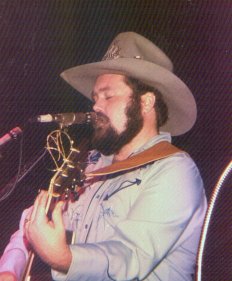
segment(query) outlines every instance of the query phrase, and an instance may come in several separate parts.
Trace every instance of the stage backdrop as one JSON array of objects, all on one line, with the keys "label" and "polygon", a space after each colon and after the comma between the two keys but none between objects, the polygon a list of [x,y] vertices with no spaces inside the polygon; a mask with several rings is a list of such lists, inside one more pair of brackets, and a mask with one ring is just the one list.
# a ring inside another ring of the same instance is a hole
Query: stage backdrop
[{"label": "stage backdrop", "polygon": [[[0,169],[0,192],[2,198],[5,192],[11,193],[8,197],[0,202],[0,253],[4,249],[12,232],[16,230],[22,210],[31,205],[39,188],[46,188],[52,175],[49,157],[45,157],[28,173],[21,179],[19,184],[11,191],[18,170],[20,153],[22,157],[21,166],[27,170],[43,152],[47,135],[56,127],[51,124],[29,124],[27,120],[35,115],[49,113],[87,111],[91,109],[91,103],[74,90],[58,76],[62,71],[76,65],[100,60],[115,35],[124,31],[135,31],[149,38],[167,53],[173,61],[175,73],[184,80],[194,94],[198,107],[198,119],[193,129],[184,135],[173,139],[174,143],[189,152],[198,165],[204,181],[207,197],[210,198],[214,186],[222,171],[231,158],[231,135],[232,51],[232,1],[202,0],[156,0],[71,0],[67,1],[43,0],[0,0],[0,7],[0,137],[16,126],[23,128],[23,138],[21,142],[13,142],[1,148]],[[69,131],[76,140],[76,144],[86,149],[86,140],[90,138],[91,130],[83,126],[75,126]],[[220,240],[227,236],[228,248],[224,246],[225,250],[232,249],[231,219],[228,215],[225,224],[220,224]],[[219,208],[223,208],[224,198],[231,199],[230,182]],[[210,269],[211,276],[209,280],[213,280],[215,267],[213,265]],[[217,239],[212,239],[213,248]],[[212,260],[211,264],[216,264],[216,260]],[[229,268],[228,263],[223,270]]]}]

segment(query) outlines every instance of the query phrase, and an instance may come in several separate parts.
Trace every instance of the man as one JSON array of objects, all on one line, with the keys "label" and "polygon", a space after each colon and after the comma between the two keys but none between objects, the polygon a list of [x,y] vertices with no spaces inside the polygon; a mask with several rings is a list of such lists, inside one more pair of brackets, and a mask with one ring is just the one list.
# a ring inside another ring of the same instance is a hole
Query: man
[{"label": "man", "polygon": [[[171,139],[170,135],[180,135],[192,128],[196,118],[196,107],[194,99],[188,87],[177,77],[173,74],[171,61],[160,49],[147,39],[133,32],[126,32],[118,35],[110,46],[102,61],[72,68],[63,73],[62,77],[75,88],[94,102],[93,108],[96,113],[96,118],[93,122],[94,130],[93,144],[96,149],[89,153],[86,175],[85,189],[78,201],[69,204],[68,209],[62,212],[63,203],[59,202],[53,212],[52,220],[48,220],[45,211],[47,192],[41,192],[30,210],[26,210],[22,217],[19,231],[13,235],[0,261],[1,280],[6,280],[3,276],[18,278],[22,273],[27,257],[26,244],[30,244],[36,253],[52,267],[53,280],[169,280],[174,281],[191,280],[193,275],[201,229],[207,205],[201,178],[194,162],[185,152],[173,149],[169,143]],[[74,243],[70,246],[66,244],[65,229],[73,230],[76,235]],[[170,153],[160,147],[164,146],[171,149]],[[112,167],[109,173],[104,173],[108,167]],[[99,174],[95,171],[104,171]]]}]

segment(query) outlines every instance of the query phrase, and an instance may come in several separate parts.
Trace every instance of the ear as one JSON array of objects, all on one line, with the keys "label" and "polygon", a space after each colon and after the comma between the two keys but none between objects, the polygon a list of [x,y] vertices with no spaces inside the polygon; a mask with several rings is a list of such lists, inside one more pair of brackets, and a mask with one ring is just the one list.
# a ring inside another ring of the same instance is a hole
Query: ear
[{"label": "ear", "polygon": [[154,110],[155,101],[155,97],[154,93],[150,92],[147,92],[147,93],[141,96],[141,100],[142,112],[147,113],[151,111],[153,108]]}]

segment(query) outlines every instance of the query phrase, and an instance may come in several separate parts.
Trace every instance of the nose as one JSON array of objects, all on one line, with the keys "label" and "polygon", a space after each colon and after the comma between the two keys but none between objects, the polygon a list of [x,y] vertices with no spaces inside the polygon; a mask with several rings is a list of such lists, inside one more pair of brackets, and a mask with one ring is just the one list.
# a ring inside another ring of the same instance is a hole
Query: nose
[{"label": "nose", "polygon": [[93,110],[96,112],[103,112],[104,114],[104,110],[105,106],[104,103],[102,99],[97,99],[97,102],[96,100],[93,106]]}]

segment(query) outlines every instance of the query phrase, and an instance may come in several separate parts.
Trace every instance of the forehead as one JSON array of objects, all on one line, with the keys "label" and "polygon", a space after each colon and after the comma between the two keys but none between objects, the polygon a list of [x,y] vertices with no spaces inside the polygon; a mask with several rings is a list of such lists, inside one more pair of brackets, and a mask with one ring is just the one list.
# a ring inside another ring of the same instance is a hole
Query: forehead
[{"label": "forehead", "polygon": [[95,82],[93,91],[96,92],[100,91],[103,89],[111,89],[127,87],[127,85],[124,80],[125,76],[124,75],[114,74],[105,74],[98,76]]}]

